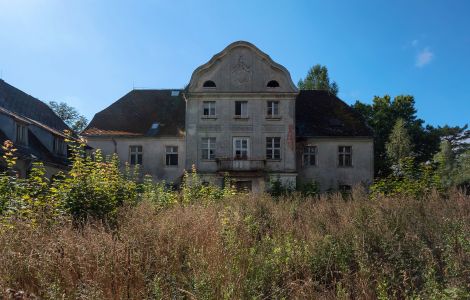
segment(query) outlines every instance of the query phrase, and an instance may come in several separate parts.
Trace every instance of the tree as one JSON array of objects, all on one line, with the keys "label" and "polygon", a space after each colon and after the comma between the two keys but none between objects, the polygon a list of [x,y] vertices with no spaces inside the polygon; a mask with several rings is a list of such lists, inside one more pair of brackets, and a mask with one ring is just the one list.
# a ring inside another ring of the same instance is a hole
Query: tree
[{"label": "tree", "polygon": [[79,114],[79,113],[75,108],[70,106],[64,102],[59,103],[54,101],[49,101],[49,107],[68,125],[75,133],[79,133],[84,130],[88,122],[85,116]]},{"label": "tree", "polygon": [[452,147],[451,143],[447,140],[442,140],[440,147],[440,151],[434,156],[434,160],[437,164],[437,171],[444,187],[449,187],[455,184],[455,161],[456,157],[454,152],[452,151]]},{"label": "tree", "polygon": [[329,90],[332,94],[337,95],[339,88],[336,82],[334,80],[331,84],[329,78],[328,71],[327,67],[317,64],[309,70],[305,79],[300,79],[298,83],[298,88],[302,90]]},{"label": "tree", "polygon": [[403,95],[397,96],[392,100],[388,94],[382,97],[375,96],[371,104],[367,104],[357,101],[352,107],[356,109],[363,117],[368,124],[374,131],[374,148],[375,174],[379,176],[386,176],[390,171],[390,162],[387,158],[386,149],[386,144],[393,127],[399,118],[403,119],[404,125],[407,130],[411,140],[412,149],[416,162],[424,162],[432,160],[434,154],[439,150],[440,138],[440,133],[433,127],[428,125],[424,127],[424,120],[417,118],[414,97],[410,95]]},{"label": "tree", "polygon": [[389,136],[388,142],[386,144],[386,153],[387,157],[392,164],[398,166],[401,164],[404,159],[411,156],[412,146],[410,137],[406,128],[404,120],[400,117],[396,122]]}]

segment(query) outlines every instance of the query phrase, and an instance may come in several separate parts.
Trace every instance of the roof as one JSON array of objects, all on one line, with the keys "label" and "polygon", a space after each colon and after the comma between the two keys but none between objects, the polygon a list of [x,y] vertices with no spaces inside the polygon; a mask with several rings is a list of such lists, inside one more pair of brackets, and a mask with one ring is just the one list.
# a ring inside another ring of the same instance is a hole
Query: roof
[{"label": "roof", "polygon": [[301,90],[296,100],[296,133],[297,137],[319,137],[323,136],[328,137],[334,136],[339,137],[350,137],[355,136],[368,137],[372,137],[373,133],[370,127],[366,123],[361,115],[350,106],[331,93],[325,90]]},{"label": "roof", "polygon": [[0,108],[3,108],[2,112],[27,118],[33,123],[57,134],[63,134],[63,130],[71,130],[53,111],[48,105],[34,97],[31,96],[20,90],[0,79]]},{"label": "roof", "polygon": [[105,109],[95,115],[90,123],[82,133],[85,136],[150,136],[154,137],[161,136],[183,136],[185,127],[185,101],[183,98],[181,90],[175,89],[168,89],[164,90],[133,90]]}]

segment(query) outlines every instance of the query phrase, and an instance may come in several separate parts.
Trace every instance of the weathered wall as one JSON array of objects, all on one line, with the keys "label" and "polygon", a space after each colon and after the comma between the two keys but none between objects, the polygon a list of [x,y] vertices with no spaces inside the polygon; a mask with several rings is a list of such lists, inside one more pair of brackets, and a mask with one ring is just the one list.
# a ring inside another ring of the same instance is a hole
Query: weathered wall
[{"label": "weathered wall", "polygon": [[[142,174],[147,174],[152,175],[155,179],[160,180],[177,183],[180,179],[184,171],[185,151],[184,138],[166,138],[162,137],[158,138],[143,137],[139,138],[127,138],[123,137],[109,138],[104,137],[100,138],[92,137],[88,137],[88,145],[96,149],[101,149],[104,155],[111,155],[117,153],[123,167],[125,162],[129,162],[129,146],[134,145],[139,145],[143,147],[143,163],[141,167]],[[178,146],[178,166],[166,166],[165,160],[166,156],[166,146]]]},{"label": "weathered wall", "polygon": [[[331,189],[337,189],[339,185],[349,185],[353,186],[360,183],[370,184],[373,180],[373,140],[370,138],[332,138],[310,138],[297,143],[297,163],[298,177],[297,179],[299,183],[306,183],[315,180],[320,186],[320,190],[325,191]],[[352,146],[352,167],[338,167],[338,146]],[[305,166],[302,164],[303,150],[304,145],[308,145],[317,146],[317,166]]]}]

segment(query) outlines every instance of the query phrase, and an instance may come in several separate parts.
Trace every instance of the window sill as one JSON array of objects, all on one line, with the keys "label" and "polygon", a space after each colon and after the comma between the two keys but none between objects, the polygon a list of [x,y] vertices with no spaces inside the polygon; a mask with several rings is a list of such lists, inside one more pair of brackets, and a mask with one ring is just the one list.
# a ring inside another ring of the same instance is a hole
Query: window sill
[{"label": "window sill", "polygon": [[202,162],[216,162],[216,159],[201,159]]},{"label": "window sill", "polygon": [[283,118],[280,116],[266,116],[265,119],[271,121],[281,120]]},{"label": "window sill", "polygon": [[342,168],[347,169],[355,167],[353,166],[337,166],[338,168]]},{"label": "window sill", "polygon": [[282,161],[282,159],[266,159],[266,162],[278,162]]},{"label": "window sill", "polygon": [[201,119],[206,120],[213,120],[217,119],[217,116],[202,116]]},{"label": "window sill", "polygon": [[178,168],[178,165],[165,165],[165,168]]},{"label": "window sill", "polygon": [[247,120],[250,118],[248,116],[244,117],[246,116],[234,116],[233,118],[237,120]]}]

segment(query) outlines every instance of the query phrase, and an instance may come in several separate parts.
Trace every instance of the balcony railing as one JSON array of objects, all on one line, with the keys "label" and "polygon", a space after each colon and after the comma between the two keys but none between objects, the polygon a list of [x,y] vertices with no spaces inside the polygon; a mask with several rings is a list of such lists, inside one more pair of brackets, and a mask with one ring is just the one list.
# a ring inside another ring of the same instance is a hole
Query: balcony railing
[{"label": "balcony railing", "polygon": [[262,159],[245,159],[223,158],[218,158],[216,159],[219,171],[260,171],[264,170],[266,165],[266,161]]}]

